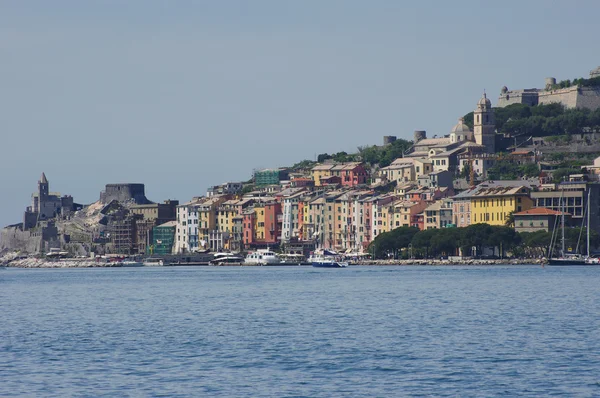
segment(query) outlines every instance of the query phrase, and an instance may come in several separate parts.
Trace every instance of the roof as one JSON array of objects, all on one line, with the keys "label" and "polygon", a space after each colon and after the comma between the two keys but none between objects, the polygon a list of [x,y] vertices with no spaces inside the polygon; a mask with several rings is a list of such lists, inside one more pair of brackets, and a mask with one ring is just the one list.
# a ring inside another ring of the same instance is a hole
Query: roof
[{"label": "roof", "polygon": [[464,123],[464,118],[460,117],[462,118],[459,118],[458,123],[452,128],[451,133],[468,133],[472,132],[470,128],[465,124]]},{"label": "roof", "polygon": [[524,186],[520,186],[516,187],[490,187],[484,188],[473,193],[470,197],[485,197],[506,196],[510,196],[525,193],[527,193],[522,190],[528,190],[528,188]]},{"label": "roof", "polygon": [[48,181],[46,177],[44,172],[43,172],[40,179],[40,182],[46,184],[48,183]]},{"label": "roof", "polygon": [[336,165],[332,164],[318,164],[318,165],[312,168],[311,170],[314,171],[325,171],[330,170]]},{"label": "roof", "polygon": [[430,157],[433,157],[431,158],[443,157],[447,157],[451,156],[456,153],[462,150],[464,148],[459,147],[453,149],[438,153]]},{"label": "roof", "polygon": [[415,142],[415,147],[420,146],[430,146],[444,144],[450,144],[450,138],[448,137],[443,137],[439,138],[428,138],[421,140],[416,143]]},{"label": "roof", "polygon": [[[514,216],[537,215],[553,215],[558,216],[564,214],[562,212],[547,208],[539,207],[538,208],[534,208],[516,213],[514,213]],[[564,213],[565,215],[571,215],[568,213]]]},{"label": "roof", "polygon": [[508,155],[528,155],[533,153],[535,151],[531,150],[517,150],[512,152]]},{"label": "roof", "polygon": [[478,105],[484,105],[488,107],[491,107],[491,101],[488,99],[487,98],[486,94],[484,91],[482,98],[479,100]]},{"label": "roof", "polygon": [[428,152],[426,151],[414,151],[416,152],[412,152],[404,156],[414,158],[423,158],[428,156]]},{"label": "roof", "polygon": [[176,227],[177,223],[176,221],[168,221],[170,222],[166,222],[155,227]]}]

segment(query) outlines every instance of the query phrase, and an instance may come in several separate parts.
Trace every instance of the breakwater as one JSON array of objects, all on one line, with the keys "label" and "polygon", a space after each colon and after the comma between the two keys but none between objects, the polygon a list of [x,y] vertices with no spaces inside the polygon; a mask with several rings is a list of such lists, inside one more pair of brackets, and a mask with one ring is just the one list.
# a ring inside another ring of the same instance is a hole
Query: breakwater
[{"label": "breakwater", "polygon": [[[389,260],[368,260],[355,262],[351,262],[350,265],[355,266],[389,266],[393,265],[400,266],[482,266],[507,265],[543,265],[547,263],[546,259],[464,259],[460,260],[420,259],[404,260],[393,259]],[[123,265],[119,262],[99,262],[92,259],[70,258],[51,260],[36,258],[20,258],[6,261],[2,265],[9,267],[20,268],[89,268],[120,267]],[[261,266],[257,265],[237,264],[223,264],[217,266]],[[167,265],[190,265],[173,263]],[[290,266],[292,264],[281,264]]]},{"label": "breakwater", "polygon": [[540,265],[547,264],[546,258],[538,259],[523,258],[525,259],[463,259],[457,260],[441,259],[413,259],[401,260],[397,259],[385,260],[367,260],[350,263],[353,265],[374,265],[389,265],[412,266],[417,265],[421,266],[432,265],[440,266],[455,265],[523,265]]}]

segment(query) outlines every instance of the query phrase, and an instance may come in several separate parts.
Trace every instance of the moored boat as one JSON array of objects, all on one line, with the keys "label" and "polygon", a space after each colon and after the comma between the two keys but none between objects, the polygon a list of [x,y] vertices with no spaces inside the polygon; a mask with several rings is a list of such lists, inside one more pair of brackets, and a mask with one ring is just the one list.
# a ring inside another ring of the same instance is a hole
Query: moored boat
[{"label": "moored boat", "polygon": [[215,253],[213,259],[208,263],[212,265],[237,264],[241,264],[244,262],[244,258],[236,254],[229,252],[218,252],[220,253]]},{"label": "moored boat", "polygon": [[162,258],[146,258],[143,262],[143,266],[163,266],[164,264],[164,262]]},{"label": "moored boat", "polygon": [[138,261],[130,260],[123,260],[125,261],[121,261],[121,266],[124,267],[140,267],[144,266],[144,263]]},{"label": "moored boat", "polygon": [[348,266],[348,263],[340,260],[336,254],[336,253],[328,251],[324,251],[323,253],[318,253],[311,256],[309,260],[313,267],[334,268],[343,268]]},{"label": "moored boat", "polygon": [[587,215],[587,221],[582,221],[581,229],[586,225],[587,251],[587,255],[578,254],[579,244],[574,253],[571,253],[565,249],[565,221],[564,198],[561,198],[562,211],[561,218],[561,248],[559,257],[552,257],[552,251],[555,240],[555,230],[551,239],[550,256],[547,264],[554,266],[575,266],[600,265],[600,261],[596,258],[590,256],[590,219],[591,197],[591,191],[588,187],[587,204],[584,215]]},{"label": "moored boat", "polygon": [[263,266],[270,265],[280,265],[282,262],[280,257],[274,252],[268,249],[260,249],[256,251],[249,253],[244,260],[244,264],[251,265],[259,265]]}]

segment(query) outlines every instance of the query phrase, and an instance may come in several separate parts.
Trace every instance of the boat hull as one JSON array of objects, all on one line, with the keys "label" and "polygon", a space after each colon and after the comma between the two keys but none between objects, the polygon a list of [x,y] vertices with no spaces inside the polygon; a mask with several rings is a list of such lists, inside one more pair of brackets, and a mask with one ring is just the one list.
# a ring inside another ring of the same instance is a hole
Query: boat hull
[{"label": "boat hull", "polygon": [[312,265],[313,267],[326,268],[342,268],[347,267],[347,263],[335,262],[313,262]]},{"label": "boat hull", "polygon": [[549,265],[554,266],[581,266],[600,265],[597,263],[592,263],[588,262],[584,259],[562,259],[558,258],[556,259],[549,259]]}]

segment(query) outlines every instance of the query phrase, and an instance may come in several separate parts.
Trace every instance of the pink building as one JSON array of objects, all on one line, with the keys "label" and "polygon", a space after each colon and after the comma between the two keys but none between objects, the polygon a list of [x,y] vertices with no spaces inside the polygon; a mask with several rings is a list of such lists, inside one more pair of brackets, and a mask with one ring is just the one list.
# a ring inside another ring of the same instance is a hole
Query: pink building
[{"label": "pink building", "polygon": [[333,175],[340,177],[342,186],[352,187],[363,184],[366,184],[369,176],[363,164],[356,162],[351,162],[349,163],[345,163],[334,166],[332,170]]}]

